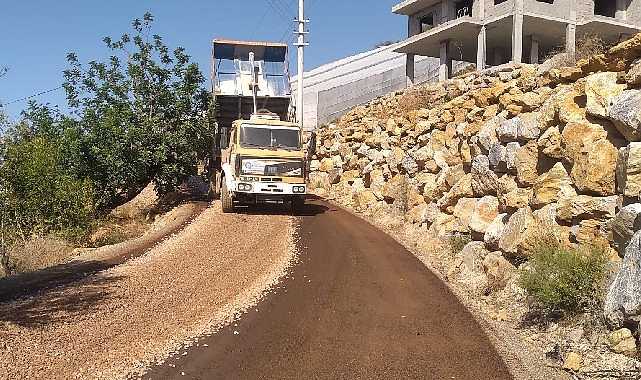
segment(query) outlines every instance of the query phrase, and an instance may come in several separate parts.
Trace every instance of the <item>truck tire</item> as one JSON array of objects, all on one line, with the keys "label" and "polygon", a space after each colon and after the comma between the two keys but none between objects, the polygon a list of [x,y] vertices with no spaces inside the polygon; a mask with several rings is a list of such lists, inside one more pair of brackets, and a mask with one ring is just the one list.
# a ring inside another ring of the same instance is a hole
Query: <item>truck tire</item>
[{"label": "truck tire", "polygon": [[221,177],[221,173],[218,171],[216,171],[210,176],[209,181],[209,194],[212,199],[218,199],[220,196],[220,187],[221,183],[220,181]]},{"label": "truck tire", "polygon": [[221,200],[221,204],[222,212],[225,213],[229,213],[233,212],[234,207],[233,204],[233,199],[230,195],[227,189],[226,181],[223,177],[222,179]]}]

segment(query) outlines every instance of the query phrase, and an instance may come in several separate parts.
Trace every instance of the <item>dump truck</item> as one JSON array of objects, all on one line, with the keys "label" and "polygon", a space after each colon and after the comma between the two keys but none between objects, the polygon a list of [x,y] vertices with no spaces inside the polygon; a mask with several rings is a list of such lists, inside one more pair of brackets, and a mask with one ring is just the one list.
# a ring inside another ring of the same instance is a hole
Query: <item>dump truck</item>
[{"label": "dump truck", "polygon": [[223,212],[233,212],[238,206],[271,203],[289,204],[296,211],[303,206],[307,190],[306,182],[310,152],[304,147],[302,126],[293,121],[295,110],[293,104],[287,64],[287,45],[280,43],[252,42],[214,39],[212,49],[212,92],[217,105],[217,117],[208,169],[210,180],[210,190],[220,198]]}]

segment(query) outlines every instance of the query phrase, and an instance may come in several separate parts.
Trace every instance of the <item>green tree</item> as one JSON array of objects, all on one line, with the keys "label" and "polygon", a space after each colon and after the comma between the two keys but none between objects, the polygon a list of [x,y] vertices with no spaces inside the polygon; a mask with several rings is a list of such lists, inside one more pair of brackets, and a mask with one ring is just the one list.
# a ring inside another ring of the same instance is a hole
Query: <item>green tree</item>
[{"label": "green tree", "polygon": [[94,214],[94,202],[93,185],[89,179],[79,177],[75,154],[78,138],[76,121],[60,115],[57,111],[46,106],[36,106],[33,102],[23,114],[23,121],[7,130],[0,141],[0,239],[2,255],[1,259],[5,273],[11,273],[8,251],[10,247],[35,235],[52,233],[73,239],[82,238],[93,222]]},{"label": "green tree", "polygon": [[117,41],[107,36],[103,41],[112,54],[108,62],[91,61],[85,68],[71,52],[67,57],[72,67],[64,72],[65,81],[64,86],[69,104],[77,115],[84,138],[85,175],[98,185],[100,205],[109,205],[131,197],[152,180],[160,194],[169,192],[195,172],[197,162],[205,157],[210,136],[207,118],[208,106],[211,96],[201,85],[205,80],[196,63],[190,63],[190,58],[180,46],[170,52],[160,36],[150,34],[154,16],[146,12],[142,20],[136,19],[133,23],[134,35],[124,34]]}]

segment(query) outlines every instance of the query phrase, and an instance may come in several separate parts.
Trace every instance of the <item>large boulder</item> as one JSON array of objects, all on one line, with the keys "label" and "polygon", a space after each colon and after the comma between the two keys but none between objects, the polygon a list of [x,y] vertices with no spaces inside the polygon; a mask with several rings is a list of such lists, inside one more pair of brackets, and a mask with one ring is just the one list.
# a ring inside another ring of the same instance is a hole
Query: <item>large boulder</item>
[{"label": "large boulder", "polygon": [[506,143],[520,141],[525,142],[538,139],[541,132],[538,126],[537,118],[539,114],[529,113],[525,113],[503,122],[498,129],[498,136],[499,140]]},{"label": "large boulder", "polygon": [[618,84],[617,79],[618,73],[614,72],[603,72],[591,75],[586,78],[585,90],[587,101],[586,107],[589,114],[603,118],[607,118],[614,100],[628,86],[625,84]]},{"label": "large boulder", "polygon": [[483,243],[474,241],[467,244],[456,256],[456,264],[458,264],[458,272],[452,273],[452,277],[457,282],[466,285],[465,288],[475,295],[480,295],[486,292],[488,283],[488,279],[483,266],[483,262],[488,253]]},{"label": "large boulder", "polygon": [[621,209],[612,220],[609,221],[609,227],[612,233],[615,246],[620,255],[623,256],[626,248],[632,237],[635,232],[641,230],[641,203],[636,203],[625,206]]},{"label": "large boulder", "polygon": [[499,248],[499,242],[505,228],[505,227],[509,220],[509,216],[506,212],[501,214],[497,215],[487,228],[483,239],[488,249],[495,250]]},{"label": "large boulder", "polygon": [[474,211],[479,199],[473,198],[461,198],[454,207],[453,211],[453,215],[459,220],[461,224],[468,226],[472,219]]},{"label": "large boulder", "polygon": [[629,142],[637,141],[641,141],[641,90],[625,90],[618,96],[616,98],[610,110],[609,119],[612,120],[619,131]]},{"label": "large boulder", "polygon": [[450,212],[452,207],[455,206],[459,199],[464,198],[468,198],[473,196],[473,192],[471,184],[472,176],[468,173],[463,177],[445,194],[438,200],[437,204],[440,209],[446,211]]},{"label": "large boulder", "polygon": [[517,269],[508,261],[502,256],[501,252],[495,251],[487,254],[483,260],[482,265],[487,277],[489,291],[499,291],[503,289],[517,273]]},{"label": "large boulder", "polygon": [[529,207],[524,207],[511,215],[499,239],[498,247],[505,255],[512,257],[525,257],[528,249],[532,247],[534,239],[536,239],[538,233],[535,219]]},{"label": "large boulder", "polygon": [[635,232],[630,242],[625,250],[625,255],[623,260],[620,264],[607,293],[604,308],[608,321],[615,326],[620,327],[627,323],[632,322],[638,324],[641,319],[641,283],[641,230]]},{"label": "large boulder", "polygon": [[[602,139],[592,143],[586,143],[580,153],[574,159],[574,164],[571,171],[571,177],[579,192],[604,196],[614,195],[616,189],[615,182],[618,150],[609,140]],[[594,164],[598,161],[598,165]]]},{"label": "large boulder", "polygon": [[547,156],[551,158],[562,159],[564,151],[562,145],[562,137],[558,126],[554,126],[547,129],[540,137],[538,141],[538,146],[542,149],[542,153]]},{"label": "large boulder", "polygon": [[492,195],[496,195],[498,188],[498,177],[490,168],[489,160],[487,156],[483,155],[478,155],[473,160],[471,169],[472,181],[472,188],[475,196]]},{"label": "large boulder", "polygon": [[540,209],[533,212],[533,215],[536,221],[538,229],[541,235],[555,240],[560,243],[565,244],[569,243],[569,239],[570,227],[559,225],[557,221],[557,203],[552,203],[547,205],[546,205]]},{"label": "large boulder", "polygon": [[488,156],[490,167],[494,172],[499,173],[503,173],[507,172],[507,152],[506,147],[499,142],[494,142],[491,146],[489,151]]},{"label": "large boulder", "polygon": [[482,126],[481,129],[477,135],[478,142],[483,149],[488,152],[493,144],[498,141],[498,130],[501,124],[506,120],[504,114],[499,114],[491,119]]},{"label": "large boulder", "polygon": [[558,162],[547,172],[541,175],[537,180],[533,188],[534,193],[530,204],[535,207],[540,207],[557,201],[562,193],[567,194],[576,194],[576,192],[572,186],[572,181],[567,171],[561,162]]},{"label": "large boulder", "polygon": [[563,141],[562,143],[565,147],[564,156],[573,164],[579,156],[580,157],[586,146],[589,146],[590,144],[600,140],[607,139],[607,133],[601,125],[590,123],[586,121],[580,122],[572,122],[567,124],[563,129],[562,133]]},{"label": "large boulder", "polygon": [[614,217],[618,199],[618,196],[600,197],[595,197],[584,195],[568,196],[564,195],[559,198],[557,208],[557,219],[568,222],[579,219],[593,219],[606,220]]},{"label": "large boulder", "polygon": [[487,230],[494,219],[499,213],[499,203],[496,197],[488,195],[481,198],[474,206],[468,226],[472,235],[475,240],[483,240],[484,235]]},{"label": "large boulder", "polygon": [[517,172],[517,179],[520,184],[524,186],[531,186],[535,184],[538,178],[537,166],[538,164],[538,146],[536,142],[532,141],[516,150],[515,164]]}]

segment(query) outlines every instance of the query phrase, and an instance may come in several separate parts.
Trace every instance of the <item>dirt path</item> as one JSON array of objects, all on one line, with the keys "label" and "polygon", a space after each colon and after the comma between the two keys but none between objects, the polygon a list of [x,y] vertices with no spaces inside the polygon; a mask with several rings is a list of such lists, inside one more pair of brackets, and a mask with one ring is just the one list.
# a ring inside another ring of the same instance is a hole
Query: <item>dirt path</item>
[{"label": "dirt path", "polygon": [[197,337],[209,334],[235,315],[241,315],[247,306],[255,303],[277,280],[294,257],[293,230],[293,217],[285,215],[222,215],[219,202],[215,202],[182,231],[151,249],[142,256],[75,282],[15,301],[0,304],[0,379],[116,379],[134,375],[142,371],[153,361],[161,360],[170,352],[178,352]]},{"label": "dirt path", "polygon": [[208,203],[204,201],[196,201],[178,206],[173,213],[175,218],[161,227],[150,231],[139,238],[133,239],[111,246],[102,247],[85,254],[67,263],[23,274],[0,278],[0,303],[30,295],[58,286],[69,284],[99,272],[110,268],[142,255],[164,239],[179,232],[195,219],[207,207]]},{"label": "dirt path", "polygon": [[204,379],[216,378],[277,379],[343,378],[428,379],[508,379],[512,376],[477,322],[440,280],[398,243],[369,224],[337,207],[315,201],[315,208],[328,208],[317,215],[301,217],[299,233],[300,263],[292,268],[290,276],[280,283],[276,293],[268,296],[247,314],[214,336],[199,341],[198,345],[168,360],[163,366],[155,368],[144,377],[154,379],[177,378]]}]

